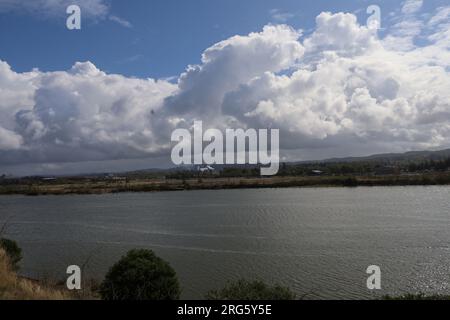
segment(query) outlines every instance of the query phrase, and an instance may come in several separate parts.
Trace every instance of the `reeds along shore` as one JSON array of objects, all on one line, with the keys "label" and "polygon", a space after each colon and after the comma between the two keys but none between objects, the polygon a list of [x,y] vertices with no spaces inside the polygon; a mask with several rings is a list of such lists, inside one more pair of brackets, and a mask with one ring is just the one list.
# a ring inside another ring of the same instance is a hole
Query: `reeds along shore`
[{"label": "reeds along shore", "polygon": [[44,286],[36,281],[25,279],[18,276],[11,266],[9,259],[4,250],[0,248],[0,300],[64,300],[69,299],[69,296],[61,291]]}]

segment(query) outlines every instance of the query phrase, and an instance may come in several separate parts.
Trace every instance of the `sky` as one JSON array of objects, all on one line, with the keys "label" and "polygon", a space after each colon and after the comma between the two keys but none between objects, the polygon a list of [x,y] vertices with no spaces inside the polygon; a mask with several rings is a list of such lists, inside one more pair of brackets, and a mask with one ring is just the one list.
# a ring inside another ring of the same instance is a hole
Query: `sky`
[{"label": "sky", "polygon": [[[439,0],[374,1],[224,0],[166,1],[154,0],[0,0],[0,175],[65,174],[118,171],[170,166],[170,134],[176,128],[191,128],[194,120],[201,120],[210,128],[279,128],[282,160],[291,161],[367,155],[377,153],[450,148],[450,3]],[[66,8],[73,3],[81,7],[81,30],[68,30]],[[367,8],[377,4],[381,15],[381,29],[369,28]]]}]

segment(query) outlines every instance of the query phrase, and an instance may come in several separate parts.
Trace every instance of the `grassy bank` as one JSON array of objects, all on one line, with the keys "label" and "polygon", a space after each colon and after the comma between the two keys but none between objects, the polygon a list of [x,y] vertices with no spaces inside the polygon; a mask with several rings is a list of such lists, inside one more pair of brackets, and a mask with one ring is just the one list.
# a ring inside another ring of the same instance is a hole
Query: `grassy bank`
[{"label": "grassy bank", "polygon": [[6,195],[21,194],[33,196],[42,195],[92,194],[128,192],[147,192],[193,190],[235,189],[244,188],[276,188],[299,187],[346,187],[369,186],[401,186],[424,185],[450,185],[450,173],[432,173],[409,175],[360,176],[295,176],[255,177],[229,178],[217,177],[186,179],[141,179],[137,178],[117,181],[102,179],[93,179],[85,180],[65,178],[50,182],[40,181],[26,182],[19,182],[12,184],[0,184],[0,194]]},{"label": "grassy bank", "polygon": [[0,248],[0,300],[64,300],[69,299],[68,295],[56,289],[44,286],[35,281],[21,278],[18,276],[9,263],[9,259],[3,249]]}]

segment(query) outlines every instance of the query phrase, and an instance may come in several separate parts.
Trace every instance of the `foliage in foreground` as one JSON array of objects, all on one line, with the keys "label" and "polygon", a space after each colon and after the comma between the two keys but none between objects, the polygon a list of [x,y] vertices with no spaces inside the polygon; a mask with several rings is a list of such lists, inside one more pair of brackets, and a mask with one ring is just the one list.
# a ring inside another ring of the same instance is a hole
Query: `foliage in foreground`
[{"label": "foliage in foreground", "polygon": [[13,269],[8,254],[0,247],[0,300],[57,300],[68,299],[67,295],[57,290],[44,287],[37,282],[18,277],[16,273]]},{"label": "foliage in foreground", "polygon": [[111,267],[100,287],[100,293],[102,298],[106,300],[174,300],[179,299],[180,293],[180,286],[175,272],[167,262],[157,256],[150,250],[139,249],[141,250],[131,250],[115,264]]},{"label": "foliage in foreground", "polygon": [[207,293],[206,299],[211,300],[245,300],[243,301],[252,300],[296,300],[296,295],[288,288],[280,286],[270,286],[261,281],[249,281],[242,279],[235,282],[231,282],[225,287],[219,290],[213,290]]},{"label": "foliage in foreground", "polygon": [[18,271],[19,269],[19,264],[22,259],[22,251],[15,241],[3,238],[1,239],[0,240],[0,248],[4,250],[9,259],[9,262],[11,266],[14,271]]},{"label": "foliage in foreground", "polygon": [[[136,250],[130,251],[115,264],[110,269],[100,287],[101,297],[106,300],[175,300],[179,298],[181,292],[178,280],[175,272],[167,262],[157,256],[150,250]],[[52,300],[75,299],[94,299],[93,291],[90,295],[77,295],[66,293],[50,286],[44,286],[40,282],[22,278],[17,276],[18,264],[22,258],[22,251],[15,241],[6,239],[0,239],[0,300],[10,299],[15,300]],[[242,279],[235,282],[231,282],[223,288],[218,290],[213,290],[207,293],[206,300],[239,300],[243,301],[254,300],[296,300],[296,296],[289,288],[280,286],[270,286],[262,281],[250,281]],[[417,294],[406,294],[398,296],[386,295],[381,299],[396,301],[404,300],[408,301],[423,300],[450,300],[450,295],[427,295],[423,293]]]},{"label": "foliage in foreground", "polygon": [[383,297],[383,300],[403,300],[407,301],[426,300],[431,300],[435,301],[440,300],[450,300],[450,296],[442,295],[426,295],[422,293],[418,294],[407,294],[399,296],[393,296],[387,295]]}]

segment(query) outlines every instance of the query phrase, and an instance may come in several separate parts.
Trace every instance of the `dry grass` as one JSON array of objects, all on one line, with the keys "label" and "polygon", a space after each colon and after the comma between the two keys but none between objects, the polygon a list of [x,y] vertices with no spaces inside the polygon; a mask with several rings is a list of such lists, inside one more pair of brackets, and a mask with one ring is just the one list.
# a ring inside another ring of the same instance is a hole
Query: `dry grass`
[{"label": "dry grass", "polygon": [[4,251],[0,248],[0,300],[65,300],[70,298],[68,295],[58,290],[44,287],[37,282],[20,278],[11,268],[8,257]]}]

